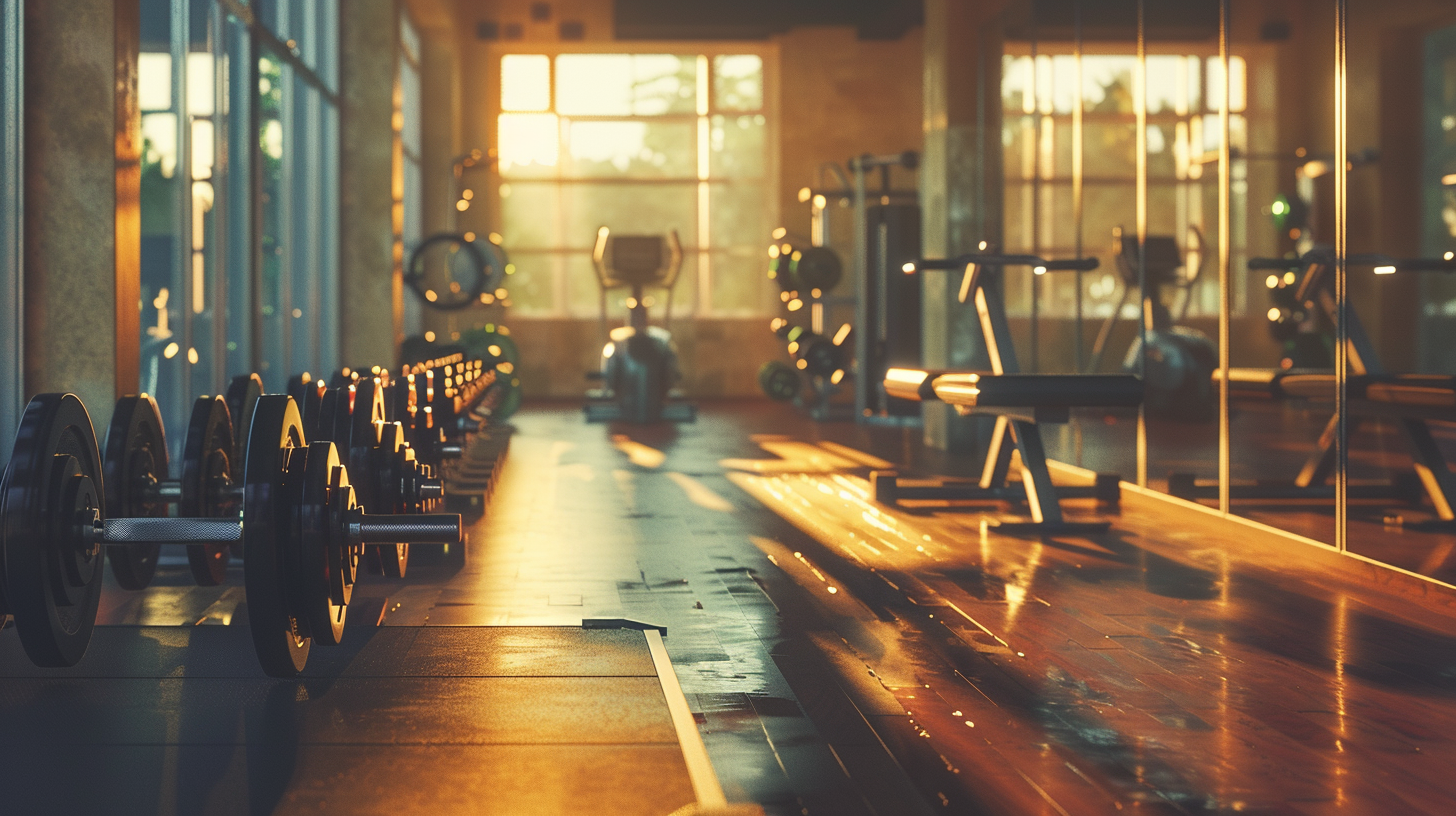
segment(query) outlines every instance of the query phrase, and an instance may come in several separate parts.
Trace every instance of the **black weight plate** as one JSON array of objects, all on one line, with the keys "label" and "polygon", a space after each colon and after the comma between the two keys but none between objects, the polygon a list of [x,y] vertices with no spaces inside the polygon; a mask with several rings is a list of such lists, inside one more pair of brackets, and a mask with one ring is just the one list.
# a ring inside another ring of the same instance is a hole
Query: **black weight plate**
[{"label": "black weight plate", "polygon": [[[104,460],[105,504],[112,518],[161,517],[167,515],[167,503],[156,496],[155,485],[169,476],[168,448],[158,406],[149,395],[129,395],[118,399],[106,437]],[[107,545],[107,554],[114,577],[124,590],[141,590],[148,586],[155,574],[161,544],[154,542],[137,542],[119,545]]]},{"label": "black weight plate", "polygon": [[779,360],[765,362],[760,368],[758,376],[760,386],[766,395],[777,401],[791,402],[798,394],[801,384],[800,376],[793,367]]},{"label": "black weight plate", "polygon": [[[257,399],[265,393],[260,375],[253,374],[235,376],[230,383],[225,396],[234,428],[235,451],[243,451],[248,435],[248,428],[251,421],[253,409]],[[234,466],[239,469],[232,474],[235,481],[242,481],[243,456],[235,457]]]},{"label": "black weight plate", "polygon": [[265,673],[278,678],[294,678],[306,665],[311,642],[300,606],[296,602],[298,560],[296,505],[301,496],[288,494],[301,483],[305,462],[305,442],[300,417],[292,399],[284,395],[263,395],[257,399],[244,456],[243,542],[247,613],[255,649]]},{"label": "black weight plate", "polygon": [[301,406],[306,392],[313,379],[311,374],[307,372],[291,376],[287,384],[285,393],[294,399],[296,404]]},{"label": "black weight plate", "polygon": [[304,427],[306,438],[312,440],[317,435],[320,428],[320,415],[322,398],[325,388],[323,382],[315,379],[301,390],[302,400],[296,399]]},{"label": "black weight plate", "polygon": [[348,513],[356,506],[345,468],[341,466],[337,448],[330,442],[314,442],[308,446],[300,513],[301,535],[299,540],[302,568],[299,574],[301,596],[311,635],[319,642],[336,646],[341,640],[357,567],[357,555],[347,542]]},{"label": "black weight plate", "polygon": [[80,513],[94,509],[104,515],[102,462],[91,420],[80,400],[72,394],[42,394],[31,400],[23,414],[3,480],[4,494],[0,502],[0,538],[4,543],[6,598],[25,652],[37,666],[60,667],[75,665],[84,655],[92,633],[102,587],[103,548],[82,539],[77,521]]},{"label": "black weight plate", "polygon": [[[228,494],[232,484],[233,462],[235,458],[234,437],[230,414],[224,398],[203,396],[195,401],[184,443],[178,516],[191,518],[218,517],[237,512],[235,503]],[[187,544],[188,561],[195,581],[199,586],[217,586],[225,579],[231,546],[221,543]]]},{"label": "black weight plate", "polygon": [[821,295],[830,292],[842,279],[842,264],[837,254],[829,247],[816,247],[810,246],[796,252],[791,264],[793,278],[802,291],[807,290],[819,289]]},{"label": "black weight plate", "polygon": [[357,383],[351,409],[352,423],[350,446],[372,445],[378,433],[374,425],[385,421],[384,389],[381,380],[376,377],[363,378]]},{"label": "black weight plate", "polygon": [[[363,505],[365,512],[380,514],[394,514],[411,512],[407,503],[406,468],[412,466],[402,429],[396,422],[381,425],[379,441],[365,476],[373,481],[372,489],[375,506]],[[369,572],[395,578],[403,577],[407,571],[410,545],[406,542],[390,544],[372,544],[367,547]]]}]

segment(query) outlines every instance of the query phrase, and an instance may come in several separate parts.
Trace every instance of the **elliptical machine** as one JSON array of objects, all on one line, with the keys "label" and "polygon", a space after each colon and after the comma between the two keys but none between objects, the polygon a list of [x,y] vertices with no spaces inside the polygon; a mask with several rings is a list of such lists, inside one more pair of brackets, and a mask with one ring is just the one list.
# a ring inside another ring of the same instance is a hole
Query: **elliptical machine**
[{"label": "elliptical machine", "polygon": [[[1196,329],[1178,324],[1184,320],[1191,304],[1193,287],[1200,274],[1203,257],[1202,233],[1190,226],[1188,246],[1182,251],[1172,236],[1148,236],[1144,243],[1145,291],[1140,290],[1149,324],[1146,333],[1147,349],[1144,355],[1140,336],[1134,336],[1121,366],[1126,373],[1141,373],[1144,382],[1146,411],[1152,416],[1186,422],[1209,422],[1218,416],[1218,403],[1211,377],[1220,359],[1215,345],[1209,337]],[[1108,341],[1131,291],[1139,287],[1138,242],[1136,235],[1127,235],[1119,228],[1114,231],[1121,291],[1112,312],[1108,315],[1094,344],[1088,371],[1098,372]],[[1164,287],[1173,289],[1179,298],[1176,317],[1162,297]],[[1139,356],[1145,358],[1140,369]]]},{"label": "elliptical machine", "polygon": [[585,413],[588,421],[619,421],[646,423],[661,421],[694,421],[697,413],[693,404],[672,400],[674,386],[682,379],[670,331],[664,326],[649,326],[647,312],[652,300],[645,292],[650,287],[666,290],[665,324],[670,322],[672,293],[684,257],[676,230],[666,236],[612,235],[608,227],[600,227],[592,256],[601,289],[601,317],[604,325],[607,319],[607,297],[610,289],[630,288],[628,324],[612,329],[602,353],[600,370],[590,375],[603,380],[603,388],[589,392]]}]

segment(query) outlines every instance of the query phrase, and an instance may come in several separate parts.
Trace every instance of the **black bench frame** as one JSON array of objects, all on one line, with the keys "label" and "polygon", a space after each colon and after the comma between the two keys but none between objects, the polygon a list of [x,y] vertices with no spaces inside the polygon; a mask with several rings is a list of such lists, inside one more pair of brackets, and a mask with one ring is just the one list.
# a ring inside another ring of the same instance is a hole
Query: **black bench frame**
[{"label": "black bench frame", "polygon": [[[1348,366],[1347,431],[1351,436],[1363,420],[1380,417],[1396,420],[1411,450],[1414,480],[1397,479],[1388,484],[1347,484],[1347,495],[1354,499],[1418,501],[1422,493],[1430,500],[1439,521],[1430,526],[1449,526],[1456,523],[1456,479],[1429,428],[1428,419],[1456,420],[1456,412],[1436,410],[1424,404],[1403,404],[1397,395],[1370,397],[1381,385],[1400,386],[1403,382],[1436,388],[1438,378],[1426,377],[1409,378],[1389,372],[1380,361],[1378,352],[1353,305],[1346,309],[1345,331]],[[1230,497],[1237,500],[1334,499],[1335,486],[1329,483],[1335,472],[1338,416],[1332,414],[1306,461],[1292,481],[1231,485]],[[1295,295],[1298,302],[1314,303],[1333,325],[1339,321],[1339,308],[1333,289],[1335,257],[1327,251],[1315,250],[1298,259],[1255,259],[1249,263],[1250,270],[1304,270]],[[1333,387],[1335,372],[1269,371],[1254,394],[1242,395],[1231,387],[1230,399],[1312,399],[1308,393],[1287,393],[1281,381],[1305,376],[1328,377]],[[1399,261],[1381,256],[1348,257],[1347,265],[1375,266],[1392,272],[1456,271],[1456,261],[1424,259]],[[1218,483],[1196,479],[1191,473],[1173,473],[1169,479],[1169,494],[1191,500],[1218,497]],[[1456,379],[1447,378],[1451,387],[1456,388]]]},{"label": "black bench frame", "polygon": [[[916,265],[922,269],[965,269],[957,299],[974,302],[990,362],[990,372],[953,372],[892,369],[884,379],[887,393],[909,399],[947,401],[963,414],[990,414],[996,419],[979,480],[901,480],[895,471],[877,471],[870,473],[874,500],[891,505],[902,500],[986,501],[1027,501],[1031,522],[990,522],[1001,532],[1051,535],[1101,533],[1110,529],[1110,521],[1067,522],[1060,507],[1060,497],[1092,497],[1113,508],[1120,500],[1120,477],[1114,474],[1098,474],[1094,485],[1058,487],[1052,482],[1038,423],[1067,423],[1072,405],[1088,405],[1087,400],[1066,398],[1080,388],[1135,384],[1136,400],[1130,401],[1124,396],[1109,400],[1110,405],[1137,405],[1141,400],[1141,382],[1128,375],[1021,375],[1002,299],[988,294],[984,284],[993,276],[999,277],[1006,265],[1028,265],[1043,271],[1098,268],[1097,258],[1074,261],[1049,261],[1033,256],[1013,256],[979,253],[944,261],[922,261]],[[957,390],[974,388],[981,376],[990,384],[1006,385],[996,404],[969,404],[957,397]],[[1008,480],[1013,449],[1020,455],[1021,482]]]}]

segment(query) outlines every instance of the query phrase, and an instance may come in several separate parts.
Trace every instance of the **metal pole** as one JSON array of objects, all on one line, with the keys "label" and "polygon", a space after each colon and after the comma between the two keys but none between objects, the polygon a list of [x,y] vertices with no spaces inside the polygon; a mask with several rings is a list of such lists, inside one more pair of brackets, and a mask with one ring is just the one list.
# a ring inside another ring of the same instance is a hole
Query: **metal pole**
[{"label": "metal pole", "polygon": [[1348,453],[1347,379],[1348,355],[1348,285],[1347,265],[1348,243],[1348,159],[1347,126],[1348,122],[1346,40],[1348,17],[1347,0],[1335,0],[1334,104],[1335,150],[1335,292],[1337,317],[1335,350],[1336,400],[1335,546],[1340,552],[1348,551],[1347,527]]},{"label": "metal pole", "polygon": [[[1082,23],[1082,0],[1075,0],[1074,7],[1073,79],[1074,84],[1072,123],[1071,167],[1072,181],[1072,205],[1074,228],[1074,256],[1081,260],[1083,253],[1083,231],[1084,221],[1083,198],[1083,130]],[[1075,372],[1083,372],[1084,349],[1083,326],[1083,301],[1084,273],[1080,269],[1075,272],[1075,329],[1074,336]]]},{"label": "metal pole", "polygon": [[1231,227],[1230,222],[1231,188],[1230,107],[1229,0],[1220,0],[1220,31],[1219,35],[1220,63],[1224,79],[1219,107],[1221,135],[1220,139],[1218,213],[1219,282],[1220,286],[1219,337],[1220,378],[1219,385],[1219,445],[1218,454],[1219,508],[1224,515],[1230,512],[1231,451],[1230,443],[1229,387],[1231,304]]},{"label": "metal pole", "polygon": [[[1142,304],[1139,328],[1139,351],[1138,368],[1139,376],[1146,378],[1147,337],[1148,323],[1152,313],[1148,294],[1145,255],[1147,232],[1147,153],[1145,0],[1138,0],[1136,41],[1137,55],[1134,76],[1134,104],[1136,119],[1135,150],[1136,154],[1136,223],[1138,250],[1137,267],[1139,291]],[[1141,488],[1147,485],[1148,447],[1145,403],[1139,406],[1136,432],[1137,483]]]}]

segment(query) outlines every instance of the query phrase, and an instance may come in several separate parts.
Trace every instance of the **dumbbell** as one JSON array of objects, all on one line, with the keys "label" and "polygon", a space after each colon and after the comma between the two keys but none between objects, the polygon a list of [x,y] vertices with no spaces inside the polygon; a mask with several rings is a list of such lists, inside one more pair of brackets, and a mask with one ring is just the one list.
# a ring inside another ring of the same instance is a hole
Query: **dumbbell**
[{"label": "dumbbell", "polygon": [[[443,499],[443,486],[431,468],[417,461],[414,450],[408,445],[399,423],[385,421],[384,387],[378,378],[368,377],[346,388],[326,389],[322,395],[318,439],[334,442],[355,476],[354,485],[357,501],[367,512],[382,513],[419,514],[435,510]],[[370,570],[394,577],[402,577],[407,571],[409,541],[372,545],[368,551]]]},{"label": "dumbbell", "polygon": [[[115,517],[166,517],[171,504],[177,505],[177,516],[219,518],[236,516],[240,499],[241,459],[238,455],[230,412],[223,397],[199,397],[194,403],[184,443],[181,478],[169,479],[169,456],[163,423],[156,403],[148,394],[122,397],[116,404],[106,438],[103,466],[105,507]],[[136,541],[107,547],[113,575],[121,587],[132,591],[147,588],[154,575],[160,548],[159,542]],[[223,582],[229,557],[229,545],[225,542],[202,541],[187,545],[188,563],[197,585],[214,586]]]},{"label": "dumbbell", "polygon": [[304,668],[312,642],[338,643],[341,636],[363,545],[403,540],[454,544],[462,540],[458,515],[378,515],[362,512],[333,442],[307,443],[297,407],[288,395],[264,395],[256,399],[247,437],[239,514],[228,518],[118,517],[106,512],[104,470],[90,418],[80,400],[72,394],[42,394],[27,405],[0,488],[0,530],[4,530],[4,596],[27,654],[39,666],[71,666],[83,657],[95,622],[106,549],[138,543],[243,543],[248,618],[255,648],[265,672],[276,677],[293,677]]}]

